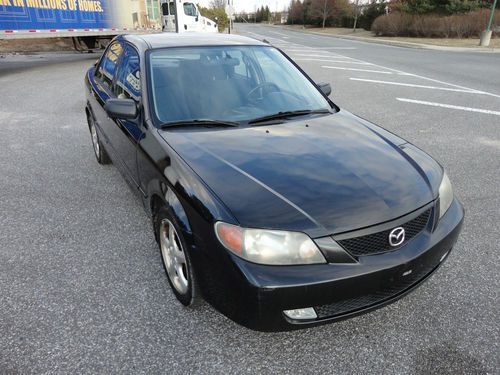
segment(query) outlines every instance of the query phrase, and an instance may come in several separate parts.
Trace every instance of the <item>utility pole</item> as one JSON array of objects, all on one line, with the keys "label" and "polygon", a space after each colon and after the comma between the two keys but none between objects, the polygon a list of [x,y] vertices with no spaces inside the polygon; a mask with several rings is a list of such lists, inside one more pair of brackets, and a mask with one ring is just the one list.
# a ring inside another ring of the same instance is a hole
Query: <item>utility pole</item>
[{"label": "utility pole", "polygon": [[228,15],[229,20],[228,29],[228,33],[231,34],[232,25],[233,19],[234,10],[233,5],[233,0],[227,0],[227,2],[225,8],[226,12]]},{"label": "utility pole", "polygon": [[480,46],[485,46],[485,47],[489,46],[492,33],[491,27],[492,25],[493,20],[497,2],[497,0],[493,0],[489,19],[486,30],[485,30],[481,33],[480,42]]}]

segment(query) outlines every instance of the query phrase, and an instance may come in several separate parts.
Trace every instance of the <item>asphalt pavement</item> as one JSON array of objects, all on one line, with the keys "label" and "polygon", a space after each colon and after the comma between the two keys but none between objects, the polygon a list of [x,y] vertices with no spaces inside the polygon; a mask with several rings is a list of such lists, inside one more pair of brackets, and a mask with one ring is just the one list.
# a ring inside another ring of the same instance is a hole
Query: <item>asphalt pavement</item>
[{"label": "asphalt pavement", "polygon": [[466,219],[460,239],[445,264],[420,288],[392,305],[346,321],[293,332],[259,333],[240,327],[206,304],[191,312],[180,305],[171,293],[149,222],[140,204],[115,168],[96,164],[84,115],[83,75],[98,56],[94,54],[51,54],[0,58],[0,373],[312,373],[356,374],[361,373],[407,374],[499,374],[499,333],[500,133],[500,55],[433,51],[389,46],[313,35],[273,27],[237,25],[237,32],[268,41],[286,51],[313,79],[332,83],[332,99],[342,107],[395,132],[437,158],[447,170],[457,195],[466,208]]}]

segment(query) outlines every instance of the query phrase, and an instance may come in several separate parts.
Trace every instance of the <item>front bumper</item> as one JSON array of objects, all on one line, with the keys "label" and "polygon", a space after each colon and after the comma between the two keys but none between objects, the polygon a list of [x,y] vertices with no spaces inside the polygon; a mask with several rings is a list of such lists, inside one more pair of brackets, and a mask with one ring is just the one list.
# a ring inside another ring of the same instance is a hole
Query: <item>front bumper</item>
[{"label": "front bumper", "polygon": [[[400,298],[418,286],[434,272],[446,258],[458,238],[464,215],[463,209],[459,202],[455,199],[447,212],[432,230],[432,225],[399,249],[387,253],[359,257],[357,263],[292,266],[267,266],[250,263],[235,256],[232,257],[237,271],[226,273],[224,283],[226,287],[218,292],[219,296],[224,295],[222,304],[215,304],[219,309],[232,319],[248,328],[264,331],[277,331],[293,329],[347,318],[379,308]],[[313,306],[318,318],[306,321],[291,320],[283,314],[284,310],[299,309]]]}]

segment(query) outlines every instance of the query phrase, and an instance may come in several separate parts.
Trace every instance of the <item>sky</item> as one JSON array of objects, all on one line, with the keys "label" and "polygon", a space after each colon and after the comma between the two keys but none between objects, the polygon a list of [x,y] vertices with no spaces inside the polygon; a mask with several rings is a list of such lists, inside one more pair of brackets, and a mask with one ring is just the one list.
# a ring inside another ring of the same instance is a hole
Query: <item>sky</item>
[{"label": "sky", "polygon": [[[288,7],[290,3],[290,0],[234,0],[235,11],[238,12],[244,11],[249,12],[253,12],[255,8],[268,5],[271,11],[275,11],[277,6],[279,11],[281,11]],[[210,0],[200,0],[199,3],[204,6],[207,6],[210,2]]]}]

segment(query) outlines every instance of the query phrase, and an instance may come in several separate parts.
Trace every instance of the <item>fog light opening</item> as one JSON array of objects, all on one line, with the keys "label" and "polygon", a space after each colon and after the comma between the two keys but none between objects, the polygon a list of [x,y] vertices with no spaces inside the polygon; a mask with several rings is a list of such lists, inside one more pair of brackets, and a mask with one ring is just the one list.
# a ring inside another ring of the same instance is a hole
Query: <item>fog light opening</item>
[{"label": "fog light opening", "polygon": [[317,315],[315,311],[312,307],[307,307],[309,308],[305,308],[290,310],[284,310],[283,313],[289,318],[295,320],[307,320],[316,319]]}]

